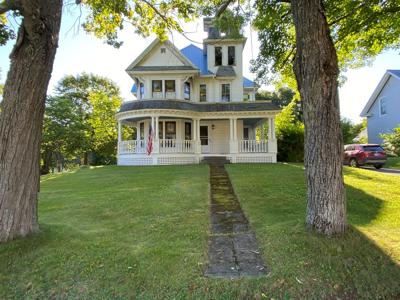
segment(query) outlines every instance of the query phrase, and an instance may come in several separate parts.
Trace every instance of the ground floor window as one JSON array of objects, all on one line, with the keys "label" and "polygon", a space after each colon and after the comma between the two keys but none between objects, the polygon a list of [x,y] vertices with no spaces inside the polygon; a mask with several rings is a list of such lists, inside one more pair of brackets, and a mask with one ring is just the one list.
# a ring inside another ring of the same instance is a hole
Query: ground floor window
[{"label": "ground floor window", "polygon": [[244,127],[243,130],[243,139],[245,140],[249,140],[249,129],[248,127]]},{"label": "ground floor window", "polygon": [[159,139],[163,139],[163,122],[159,122]]},{"label": "ground floor window", "polygon": [[140,140],[144,140],[145,137],[143,136],[145,135],[144,132],[144,122],[141,122],[139,126],[140,128]]},{"label": "ground floor window", "polygon": [[176,139],[176,122],[165,122],[165,138],[168,139]]},{"label": "ground floor window", "polygon": [[224,102],[230,102],[230,84],[222,84],[221,87],[221,100]]},{"label": "ground floor window", "polygon": [[187,122],[185,122],[185,140],[191,140],[192,138],[191,139],[192,134],[191,131],[192,133],[191,127],[191,123]]}]

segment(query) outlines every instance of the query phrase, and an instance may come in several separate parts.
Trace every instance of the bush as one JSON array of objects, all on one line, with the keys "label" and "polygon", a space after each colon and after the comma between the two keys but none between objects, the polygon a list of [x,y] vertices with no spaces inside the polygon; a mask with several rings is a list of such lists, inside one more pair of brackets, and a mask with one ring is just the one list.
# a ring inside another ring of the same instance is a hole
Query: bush
[{"label": "bush", "polygon": [[381,135],[384,141],[384,146],[385,148],[388,152],[397,156],[400,156],[400,126],[394,129],[393,128],[392,133],[382,134]]},{"label": "bush", "polygon": [[277,157],[278,161],[295,162],[303,162],[304,158],[304,124],[296,118],[295,113],[297,106],[297,100],[293,100],[290,104],[285,107],[282,111],[276,118],[276,133],[277,139],[278,153]]}]

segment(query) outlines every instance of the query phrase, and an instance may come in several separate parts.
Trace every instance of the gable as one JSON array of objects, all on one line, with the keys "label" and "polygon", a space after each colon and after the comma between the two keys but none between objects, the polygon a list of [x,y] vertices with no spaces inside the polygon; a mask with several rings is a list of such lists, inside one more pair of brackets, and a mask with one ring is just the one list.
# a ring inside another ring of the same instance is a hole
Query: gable
[{"label": "gable", "polygon": [[132,62],[126,70],[129,74],[136,71],[140,72],[147,71],[154,71],[177,70],[186,70],[197,71],[198,69],[169,41],[161,42],[160,40],[156,39]]},{"label": "gable", "polygon": [[173,53],[170,48],[165,45],[164,43],[160,43],[152,49],[148,55],[137,65],[140,66],[185,66],[184,62]]},{"label": "gable", "polygon": [[375,106],[375,104],[379,98],[380,98],[382,93],[386,88],[387,84],[389,81],[393,84],[389,85],[391,86],[395,85],[400,87],[400,77],[396,75],[400,72],[399,70],[388,70],[383,77],[375,89],[373,93],[362,111],[360,115],[362,117],[366,117],[370,114],[371,108]]}]

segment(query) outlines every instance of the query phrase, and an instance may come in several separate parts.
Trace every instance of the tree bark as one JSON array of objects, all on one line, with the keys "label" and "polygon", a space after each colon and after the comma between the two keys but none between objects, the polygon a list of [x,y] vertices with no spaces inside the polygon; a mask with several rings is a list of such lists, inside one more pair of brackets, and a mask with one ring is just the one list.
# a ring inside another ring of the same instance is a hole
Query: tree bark
[{"label": "tree bark", "polygon": [[0,121],[0,242],[4,242],[19,236],[24,236],[38,230],[37,201],[40,180],[39,169],[40,146],[46,93],[52,70],[57,47],[60,27],[62,7],[62,0],[22,0],[17,2],[19,6],[18,9],[23,17],[19,30],[16,44],[10,56],[11,60],[11,65],[4,88],[2,117]]},{"label": "tree bark", "polygon": [[291,6],[296,32],[296,43],[297,49],[294,66],[294,71],[301,97],[303,102],[305,130],[305,161],[307,188],[307,212],[306,223],[308,227],[326,235],[330,235],[343,233],[346,228],[346,199],[342,171],[342,136],[340,126],[340,114],[338,92],[338,60],[321,0],[291,0]]}]

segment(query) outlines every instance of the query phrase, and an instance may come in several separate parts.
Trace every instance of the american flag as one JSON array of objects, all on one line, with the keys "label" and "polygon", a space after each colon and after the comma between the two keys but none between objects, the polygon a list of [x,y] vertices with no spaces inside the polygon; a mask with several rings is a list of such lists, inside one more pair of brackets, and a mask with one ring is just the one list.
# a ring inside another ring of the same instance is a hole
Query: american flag
[{"label": "american flag", "polygon": [[147,149],[147,155],[150,155],[152,153],[153,147],[153,132],[151,124],[150,124],[149,128],[149,132],[147,142],[147,146],[146,151]]}]

